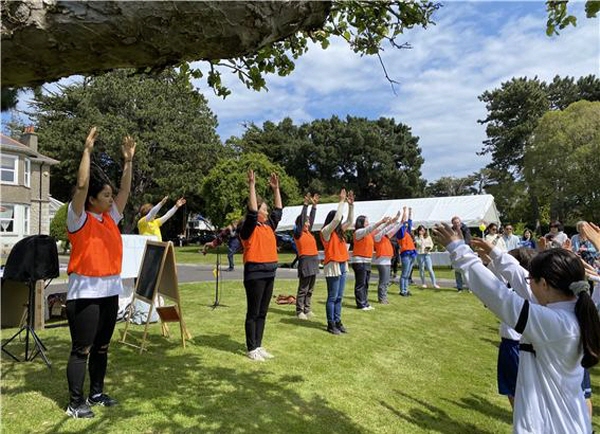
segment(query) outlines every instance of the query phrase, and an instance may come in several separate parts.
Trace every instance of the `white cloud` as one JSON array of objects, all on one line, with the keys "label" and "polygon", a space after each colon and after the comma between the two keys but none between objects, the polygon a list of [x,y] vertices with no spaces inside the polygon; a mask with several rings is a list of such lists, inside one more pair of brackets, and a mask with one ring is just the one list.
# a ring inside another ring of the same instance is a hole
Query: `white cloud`
[{"label": "white cloud", "polygon": [[476,98],[485,91],[499,87],[502,82],[518,76],[538,77],[548,82],[556,75],[577,77],[589,74],[597,74],[599,57],[598,22],[581,16],[577,27],[564,29],[559,37],[548,38],[545,34],[545,5],[541,2],[476,3],[450,2],[439,10],[435,18],[437,25],[408,31],[401,40],[412,43],[412,50],[387,49],[383,56],[389,75],[400,82],[397,95],[392,92],[377,59],[372,57],[361,57],[351,52],[342,41],[334,41],[325,52],[316,46],[296,62],[296,71],[289,77],[268,79],[269,93],[256,93],[235,86],[234,96],[218,102],[211,98],[211,106],[219,118],[221,136],[240,135],[243,131],[236,119],[252,120],[258,123],[268,120],[278,121],[289,115],[297,124],[316,118],[328,118],[334,114],[343,117],[347,114],[375,119],[381,116],[391,117],[410,126],[414,134],[419,136],[425,163],[422,169],[424,177],[431,181],[445,175],[465,176],[483,167],[489,160],[476,154],[485,139],[485,127],[476,122],[486,116],[485,106]]}]

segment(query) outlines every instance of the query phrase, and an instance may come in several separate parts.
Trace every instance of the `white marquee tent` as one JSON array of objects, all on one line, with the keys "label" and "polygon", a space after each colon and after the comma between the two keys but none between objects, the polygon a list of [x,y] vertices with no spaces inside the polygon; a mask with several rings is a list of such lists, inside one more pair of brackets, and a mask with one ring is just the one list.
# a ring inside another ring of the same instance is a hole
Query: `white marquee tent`
[{"label": "white marquee tent", "polygon": [[[482,222],[487,225],[492,222],[500,224],[499,214],[492,195],[474,195],[472,196],[461,196],[411,199],[403,199],[355,202],[354,213],[354,218],[360,215],[366,215],[370,222],[375,222],[385,216],[393,216],[405,206],[413,208],[413,227],[422,224],[429,228],[440,222],[449,222],[453,216],[459,216],[468,227],[479,227]],[[296,217],[301,213],[302,206],[284,207],[282,219],[277,229],[279,231],[293,230]],[[313,230],[319,230],[329,211],[337,209],[337,203],[318,204]],[[348,209],[346,205],[344,212],[344,218],[346,218]]]}]

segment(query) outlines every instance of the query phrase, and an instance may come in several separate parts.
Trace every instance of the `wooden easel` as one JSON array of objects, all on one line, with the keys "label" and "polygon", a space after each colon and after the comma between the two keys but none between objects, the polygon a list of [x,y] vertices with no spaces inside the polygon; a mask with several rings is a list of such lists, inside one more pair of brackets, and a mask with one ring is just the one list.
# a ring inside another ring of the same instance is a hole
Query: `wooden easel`
[{"label": "wooden easel", "polygon": [[179,322],[181,335],[182,347],[186,346],[185,339],[191,339],[191,335],[186,328],[182,313],[175,259],[173,242],[165,242],[147,241],[142,262],[128,316],[132,314],[136,298],[145,301],[150,305],[142,339],[141,345],[136,345],[126,342],[129,321],[127,321],[121,342],[140,349],[140,354],[145,350],[146,340],[152,310],[160,294],[174,303],[174,305],[158,307],[156,309],[161,320],[162,336],[170,337],[167,322]]}]

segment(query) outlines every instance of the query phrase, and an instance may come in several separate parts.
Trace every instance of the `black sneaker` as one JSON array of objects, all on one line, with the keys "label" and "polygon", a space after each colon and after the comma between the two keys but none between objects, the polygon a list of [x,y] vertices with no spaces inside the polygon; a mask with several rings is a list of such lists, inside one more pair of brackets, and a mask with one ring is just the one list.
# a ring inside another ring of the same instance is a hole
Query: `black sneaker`
[{"label": "black sneaker", "polygon": [[77,406],[69,405],[66,410],[66,414],[74,418],[92,418],[95,416],[89,405],[85,402]]},{"label": "black sneaker", "polygon": [[343,322],[337,322],[336,325],[337,329],[342,333],[347,333],[347,331],[342,323]]},{"label": "black sneaker", "polygon": [[330,322],[327,327],[327,331],[332,334],[336,335],[340,335],[341,333],[341,332],[337,327],[335,324]]},{"label": "black sneaker", "polygon": [[103,393],[98,396],[94,397],[91,396],[87,398],[87,404],[91,406],[94,405],[99,405],[107,407],[114,406],[118,404],[118,401]]}]

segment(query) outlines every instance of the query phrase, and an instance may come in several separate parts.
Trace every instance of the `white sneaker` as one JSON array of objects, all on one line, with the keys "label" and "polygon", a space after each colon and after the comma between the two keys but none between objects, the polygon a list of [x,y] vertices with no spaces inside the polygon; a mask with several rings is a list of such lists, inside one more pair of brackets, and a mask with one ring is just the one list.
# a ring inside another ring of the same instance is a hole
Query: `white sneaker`
[{"label": "white sneaker", "polygon": [[298,319],[303,320],[307,320],[308,318],[308,317],[305,313],[301,312],[297,315],[297,317]]},{"label": "white sneaker", "polygon": [[311,311],[310,311],[305,314],[308,319],[310,319],[314,317],[316,315]]},{"label": "white sneaker", "polygon": [[256,350],[260,355],[263,359],[263,360],[268,359],[273,359],[275,356],[270,353],[263,347],[258,347]]},{"label": "white sneaker", "polygon": [[261,361],[261,362],[265,361],[265,358],[264,358],[259,350],[259,348],[256,349],[251,351],[248,351],[247,353],[247,357],[252,360],[255,361]]},{"label": "white sneaker", "polygon": [[426,289],[427,287],[426,283],[425,285],[424,283],[421,287],[421,288]]},{"label": "white sneaker", "polygon": [[369,305],[367,306],[366,306],[360,309],[360,310],[364,311],[368,311],[376,309],[375,308]]}]

